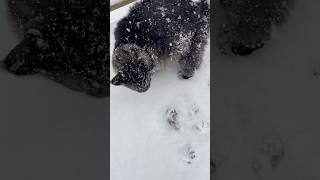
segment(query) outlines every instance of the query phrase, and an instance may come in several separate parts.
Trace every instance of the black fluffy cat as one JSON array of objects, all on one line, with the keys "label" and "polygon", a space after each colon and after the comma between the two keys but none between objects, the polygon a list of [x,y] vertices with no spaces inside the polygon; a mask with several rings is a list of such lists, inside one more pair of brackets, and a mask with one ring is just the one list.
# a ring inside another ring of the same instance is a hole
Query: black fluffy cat
[{"label": "black fluffy cat", "polygon": [[264,46],[267,41],[270,40],[273,26],[282,24],[285,20],[289,13],[290,8],[293,4],[293,0],[218,0],[215,5],[216,9],[214,23],[215,21],[215,28],[219,28],[216,34],[219,48],[222,52],[227,54],[231,52],[236,55],[248,55]]},{"label": "black fluffy cat", "polygon": [[202,61],[202,55],[209,36],[209,23],[210,9],[207,0],[203,0],[195,2],[191,0],[141,0],[132,7],[127,17],[126,17],[119,22],[115,32],[115,49],[113,53],[113,66],[117,74],[111,81],[113,85],[123,85],[138,92],[144,92],[148,90],[150,86],[152,74],[160,68],[165,61],[172,60],[178,62],[180,67],[179,78],[188,79],[194,75],[195,70],[199,68]]},{"label": "black fluffy cat", "polygon": [[55,81],[61,83],[74,90],[86,92],[92,96],[101,97],[109,96],[109,0],[7,0],[10,18],[14,28],[21,37],[21,42],[13,49],[2,63],[5,69],[19,76],[35,74],[40,73]]}]

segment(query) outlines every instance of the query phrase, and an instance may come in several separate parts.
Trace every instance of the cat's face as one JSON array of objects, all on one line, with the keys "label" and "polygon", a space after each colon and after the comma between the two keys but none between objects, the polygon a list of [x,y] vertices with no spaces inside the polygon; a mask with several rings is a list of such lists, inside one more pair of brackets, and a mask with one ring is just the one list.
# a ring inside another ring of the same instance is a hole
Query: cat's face
[{"label": "cat's face", "polygon": [[121,68],[116,75],[111,81],[112,84],[117,86],[119,85],[123,85],[135,91],[140,92],[144,92],[148,90],[150,86],[151,78],[151,74],[149,73],[147,68],[143,63],[139,62],[132,62],[134,63],[127,64],[121,67]]},{"label": "cat's face", "polygon": [[145,92],[149,89],[151,81],[151,71],[153,67],[151,58],[148,56],[147,52],[138,47],[131,45],[126,45],[118,47],[114,52],[113,57],[113,65],[117,73],[110,82],[116,86],[123,85],[135,91],[140,92]]}]

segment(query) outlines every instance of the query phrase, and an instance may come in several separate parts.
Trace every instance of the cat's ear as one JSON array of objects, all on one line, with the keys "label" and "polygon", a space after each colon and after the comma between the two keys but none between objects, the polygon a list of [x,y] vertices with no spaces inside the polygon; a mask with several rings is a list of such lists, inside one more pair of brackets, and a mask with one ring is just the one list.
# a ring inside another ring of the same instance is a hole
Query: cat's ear
[{"label": "cat's ear", "polygon": [[10,52],[2,63],[2,66],[7,70],[17,75],[28,75],[37,73],[36,66],[39,56],[39,49],[36,44],[36,39],[32,38],[29,37],[24,39]]},{"label": "cat's ear", "polygon": [[123,82],[122,75],[119,73],[117,73],[115,77],[111,80],[111,84],[116,85],[114,86],[118,86],[122,84]]}]

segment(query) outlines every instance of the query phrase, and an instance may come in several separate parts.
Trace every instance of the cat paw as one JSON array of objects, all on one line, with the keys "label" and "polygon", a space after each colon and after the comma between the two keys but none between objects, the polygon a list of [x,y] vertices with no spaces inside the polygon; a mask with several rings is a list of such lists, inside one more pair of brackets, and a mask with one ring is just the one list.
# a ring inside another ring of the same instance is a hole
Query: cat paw
[{"label": "cat paw", "polygon": [[194,72],[195,71],[180,70],[178,73],[178,78],[183,80],[190,79],[192,76],[193,78]]}]

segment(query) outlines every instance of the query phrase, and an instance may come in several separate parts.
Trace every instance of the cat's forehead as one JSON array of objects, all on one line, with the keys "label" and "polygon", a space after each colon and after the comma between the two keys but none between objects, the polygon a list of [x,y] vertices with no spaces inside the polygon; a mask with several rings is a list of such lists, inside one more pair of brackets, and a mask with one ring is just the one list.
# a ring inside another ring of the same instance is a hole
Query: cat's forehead
[{"label": "cat's forehead", "polygon": [[150,55],[145,49],[138,46],[137,45],[128,43],[128,44],[121,45],[115,49],[113,57],[115,58],[112,60],[125,66],[130,66],[130,65],[136,68],[142,66],[146,67],[146,66],[150,67],[152,64],[152,59]]},{"label": "cat's forehead", "polygon": [[146,66],[143,62],[139,61],[132,61],[134,62],[127,63],[122,66],[120,71],[124,73],[140,73],[145,72],[147,71],[147,67]]}]

